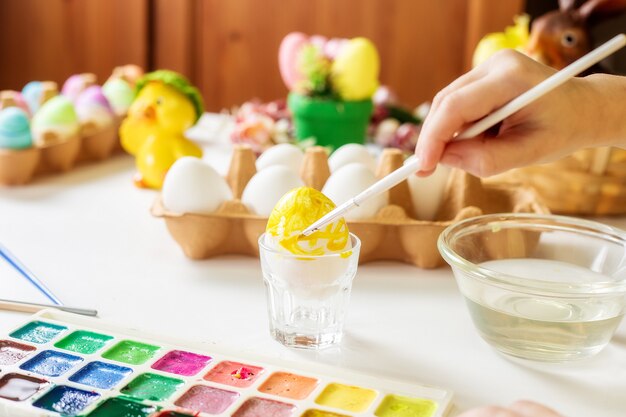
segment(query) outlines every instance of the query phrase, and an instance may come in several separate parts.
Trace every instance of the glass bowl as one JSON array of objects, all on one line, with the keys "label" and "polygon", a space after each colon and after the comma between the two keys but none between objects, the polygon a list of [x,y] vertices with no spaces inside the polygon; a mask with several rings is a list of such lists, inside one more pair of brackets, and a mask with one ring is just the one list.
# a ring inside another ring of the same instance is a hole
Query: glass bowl
[{"label": "glass bowl", "polygon": [[438,248],[443,257],[451,266],[459,288],[465,299],[474,324],[483,338],[500,352],[520,358],[548,362],[564,362],[589,357],[600,351],[608,344],[624,315],[626,300],[626,232],[596,222],[560,216],[528,214],[493,214],[468,219],[452,225],[443,231],[438,240]]}]

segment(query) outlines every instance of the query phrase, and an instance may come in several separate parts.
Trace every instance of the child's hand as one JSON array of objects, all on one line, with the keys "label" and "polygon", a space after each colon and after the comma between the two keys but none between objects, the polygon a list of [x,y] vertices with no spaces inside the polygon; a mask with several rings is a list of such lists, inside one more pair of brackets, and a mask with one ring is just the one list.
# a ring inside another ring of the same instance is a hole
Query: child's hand
[{"label": "child's hand", "polygon": [[623,114],[619,115],[619,102],[626,97],[626,78],[603,75],[572,79],[504,120],[495,132],[487,132],[474,139],[449,143],[454,134],[497,109],[553,74],[554,70],[536,62],[522,54],[511,50],[502,50],[487,61],[456,80],[436,95],[430,112],[424,122],[416,148],[416,154],[421,157],[423,166],[422,175],[428,175],[440,163],[462,169],[481,177],[493,175],[514,168],[536,163],[553,161],[581,148],[626,142]]}]

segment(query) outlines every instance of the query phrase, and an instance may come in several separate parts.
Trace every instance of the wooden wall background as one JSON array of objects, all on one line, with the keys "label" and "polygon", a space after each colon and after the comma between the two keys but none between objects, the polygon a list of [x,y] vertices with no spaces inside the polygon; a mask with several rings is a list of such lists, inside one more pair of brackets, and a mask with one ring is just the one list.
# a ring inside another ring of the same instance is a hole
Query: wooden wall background
[{"label": "wooden wall background", "polygon": [[130,62],[144,66],[148,64],[148,0],[0,0],[0,89],[20,89],[27,82],[33,80],[50,80],[62,82],[70,75],[80,72],[93,72],[104,82],[114,66]]},{"label": "wooden wall background", "polygon": [[269,100],[285,96],[286,91],[278,73],[277,52],[281,40],[287,33],[297,30],[310,34],[317,33],[330,37],[368,36],[377,46],[382,59],[381,82],[394,88],[403,103],[413,106],[430,99],[437,91],[466,70],[474,45],[486,33],[502,29],[523,6],[522,0],[187,0],[1,0],[0,8],[0,89],[20,89],[27,81],[49,79],[60,83],[71,74],[88,71],[94,72],[103,82],[114,66],[134,62],[149,69],[166,68],[177,70],[188,76],[202,90],[208,110],[215,111],[236,105],[254,97]]}]

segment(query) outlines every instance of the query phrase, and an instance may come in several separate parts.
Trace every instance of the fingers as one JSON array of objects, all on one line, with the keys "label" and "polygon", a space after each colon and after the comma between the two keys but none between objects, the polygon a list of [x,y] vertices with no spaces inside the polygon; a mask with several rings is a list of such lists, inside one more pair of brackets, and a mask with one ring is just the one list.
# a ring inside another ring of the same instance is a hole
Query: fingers
[{"label": "fingers", "polygon": [[494,138],[486,138],[454,142],[448,145],[441,157],[441,163],[454,168],[458,168],[478,177],[487,177],[515,168],[530,164],[536,160],[537,148],[523,144],[530,141],[527,137],[523,139],[514,135],[505,135]]},{"label": "fingers", "polygon": [[429,114],[421,130],[416,149],[416,153],[421,160],[423,171],[433,170],[441,158],[445,148],[456,132],[460,131],[464,126],[485,116],[500,107],[520,93],[516,87],[507,86],[501,75],[495,75],[481,78],[446,95],[436,109]]},{"label": "fingers", "polygon": [[478,67],[464,74],[455,80],[436,94],[431,105],[430,112],[434,112],[439,106],[445,97],[451,93],[465,86],[478,80],[483,77],[486,73],[483,67]]},{"label": "fingers", "polygon": [[[498,134],[494,138],[484,134],[477,138],[449,143],[442,154],[440,162],[445,165],[463,170],[480,177],[486,177],[498,174],[508,170],[533,164],[550,162],[562,157],[574,151],[576,147],[572,147],[563,132],[555,132],[536,120],[532,121],[523,120],[519,125],[509,121],[501,126]],[[557,139],[562,137],[566,140]]]},{"label": "fingers", "polygon": [[[461,88],[482,78],[486,74],[484,66],[479,66],[464,74],[455,80],[437,93],[433,99],[432,104],[429,111],[429,115],[436,114],[441,104],[448,95]],[[423,177],[428,176],[434,172],[434,166],[429,169],[423,169],[418,175]],[[422,126],[422,130],[429,124],[432,117],[427,117]],[[438,148],[436,152],[439,156],[440,154]],[[429,162],[429,166],[433,164]],[[417,154],[417,147],[416,150],[416,155]]]},{"label": "fingers", "polygon": [[451,143],[446,149],[441,158],[441,163],[447,166],[460,169],[479,177],[486,177],[497,174],[506,170],[517,166],[520,162],[518,158],[518,152],[513,151],[516,146],[512,141],[506,141],[499,139],[492,139],[474,140]]},{"label": "fingers", "polygon": [[[464,128],[495,110],[546,78],[554,71],[513,50],[503,50],[493,55],[488,61],[459,78],[441,91],[435,98],[431,110],[422,127],[415,152],[422,162],[421,176],[433,171],[444,154],[444,150],[455,134]],[[459,155],[449,153],[446,157],[449,164],[456,167],[459,163]],[[486,163],[487,169],[483,169],[479,165],[474,167],[475,172],[490,172],[489,158]]]},{"label": "fingers", "polygon": [[512,404],[508,409],[515,411],[521,417],[563,417],[555,411],[547,407],[537,403],[531,401],[521,400]]}]

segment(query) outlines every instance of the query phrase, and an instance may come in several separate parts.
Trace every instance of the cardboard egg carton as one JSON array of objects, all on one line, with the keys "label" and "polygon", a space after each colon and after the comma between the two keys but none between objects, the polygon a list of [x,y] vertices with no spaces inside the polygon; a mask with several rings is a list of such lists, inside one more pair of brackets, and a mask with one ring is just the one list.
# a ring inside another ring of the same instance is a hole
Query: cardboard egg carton
[{"label": "cardboard egg carton", "polygon": [[[7,186],[24,185],[37,175],[53,174],[69,171],[78,163],[104,160],[110,157],[116,149],[116,144],[119,143],[118,131],[121,120],[117,120],[110,128],[103,130],[89,123],[81,125],[79,134],[66,140],[59,140],[54,132],[49,132],[42,135],[38,141],[33,140],[33,147],[18,150],[6,149],[0,149],[0,185]],[[58,94],[57,84],[53,82],[44,82],[41,104]],[[16,105],[10,101],[10,96],[5,95],[5,106]],[[84,74],[88,76],[93,74]]]},{"label": "cardboard egg carton", "polygon": [[[434,268],[442,266],[444,262],[437,249],[437,237],[447,226],[457,221],[482,214],[504,212],[525,212],[548,213],[548,209],[540,202],[532,189],[509,185],[485,185],[477,178],[460,171],[452,171],[447,184],[444,197],[435,221],[416,220],[410,216],[413,211],[408,182],[404,181],[389,191],[389,205],[381,209],[374,218],[348,221],[349,230],[358,236],[362,243],[360,258],[361,263],[379,260],[390,260],[408,263],[423,268]],[[192,259],[205,259],[225,254],[236,254],[258,257],[257,239],[265,230],[267,218],[252,213],[240,200],[243,190],[250,179],[256,172],[255,157],[251,149],[244,145],[235,148],[227,178],[235,199],[224,202],[216,212],[211,214],[172,213],[163,206],[160,196],[155,202],[151,211],[155,217],[163,218],[171,235],[181,247],[186,256]],[[307,150],[300,173],[305,185],[321,190],[330,175],[326,151],[322,148],[314,147]],[[394,149],[385,149],[379,163],[377,173],[379,178],[402,166],[404,158],[400,150]]]}]

